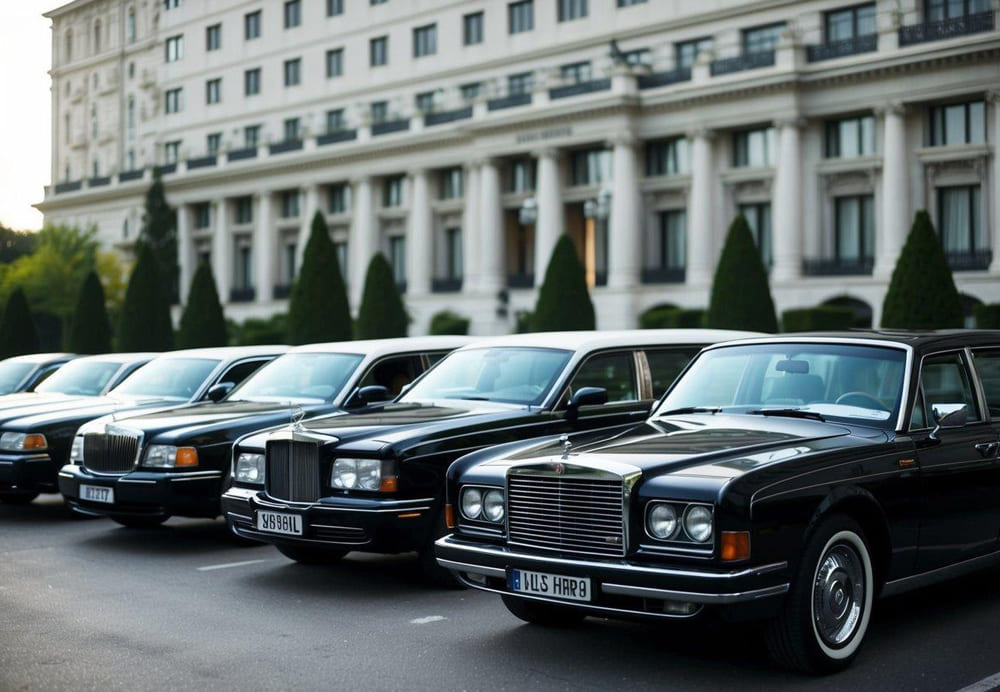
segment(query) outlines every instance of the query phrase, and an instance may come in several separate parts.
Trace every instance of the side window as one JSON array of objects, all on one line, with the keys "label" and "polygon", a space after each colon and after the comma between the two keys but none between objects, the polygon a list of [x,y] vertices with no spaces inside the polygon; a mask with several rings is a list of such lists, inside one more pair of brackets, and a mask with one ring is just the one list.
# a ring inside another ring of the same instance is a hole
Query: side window
[{"label": "side window", "polygon": [[235,385],[238,385],[268,361],[266,360],[252,360],[238,363],[230,367],[217,381],[220,382],[231,382]]},{"label": "side window", "polygon": [[589,358],[581,367],[571,382],[571,391],[574,392],[583,387],[600,387],[607,390],[609,402],[638,401],[633,353],[630,351],[601,354]]},{"label": "side window", "polygon": [[390,357],[377,362],[365,375],[359,383],[359,387],[375,385],[386,387],[394,398],[401,390],[421,373],[422,369],[420,356],[409,355],[411,356]]},{"label": "side window", "polygon": [[647,350],[645,355],[649,366],[652,384],[652,393],[655,398],[659,398],[673,382],[680,373],[700,349],[696,348],[668,350]]},{"label": "side window", "polygon": [[28,387],[28,391],[34,391],[36,387],[46,380],[50,376],[55,373],[60,366],[58,365],[50,365],[38,374],[34,382]]},{"label": "side window", "polygon": [[426,360],[428,368],[434,365],[445,357],[450,352],[446,351],[441,352],[433,352],[425,353],[424,356]]},{"label": "side window", "polygon": [[934,404],[953,403],[966,403],[969,413],[968,418],[969,422],[981,420],[973,395],[964,361],[960,353],[950,353],[929,357],[924,360],[921,375],[921,387],[924,393],[925,421],[933,421],[932,411]]},{"label": "side window", "polygon": [[913,409],[911,415],[910,426],[910,430],[920,430],[930,427],[925,416],[925,411],[926,407],[922,389],[918,388],[916,395]]},{"label": "side window", "polygon": [[974,363],[986,400],[991,418],[1000,418],[1000,350],[981,350],[972,352]]}]

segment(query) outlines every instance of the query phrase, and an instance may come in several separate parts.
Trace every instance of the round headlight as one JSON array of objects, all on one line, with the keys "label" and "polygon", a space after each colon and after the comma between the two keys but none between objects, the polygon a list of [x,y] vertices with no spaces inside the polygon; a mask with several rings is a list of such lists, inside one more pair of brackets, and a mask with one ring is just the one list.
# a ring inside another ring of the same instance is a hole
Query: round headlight
[{"label": "round headlight", "polygon": [[264,484],[265,462],[265,458],[263,454],[255,453],[240,453],[237,458],[235,474],[235,480],[238,482],[252,484]]},{"label": "round headlight", "polygon": [[661,503],[654,506],[650,511],[647,518],[647,526],[650,533],[656,538],[663,540],[667,540],[671,538],[676,534],[678,527],[678,519],[676,510],[673,505]]},{"label": "round headlight", "polygon": [[693,540],[700,543],[704,543],[712,537],[713,529],[713,516],[711,511],[706,507],[699,505],[692,505],[687,511],[684,518],[684,528],[688,536]]},{"label": "round headlight", "polygon": [[461,509],[462,513],[467,519],[474,520],[479,519],[483,506],[483,499],[482,492],[476,488],[466,488],[462,490],[461,499]]},{"label": "round headlight", "polygon": [[498,523],[502,521],[504,517],[504,495],[502,490],[488,490],[483,497],[483,504],[482,508],[483,516],[488,520],[492,522]]}]

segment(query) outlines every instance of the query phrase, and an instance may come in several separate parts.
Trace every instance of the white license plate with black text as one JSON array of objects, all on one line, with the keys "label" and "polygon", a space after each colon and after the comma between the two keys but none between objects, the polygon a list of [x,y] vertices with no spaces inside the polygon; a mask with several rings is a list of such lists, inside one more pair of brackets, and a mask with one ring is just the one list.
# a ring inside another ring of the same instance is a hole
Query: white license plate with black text
[{"label": "white license plate with black text", "polygon": [[508,573],[508,586],[511,592],[545,596],[559,599],[589,602],[591,598],[591,590],[590,579],[515,569],[510,569]]},{"label": "white license plate with black text", "polygon": [[257,516],[257,529],[260,531],[290,535],[302,535],[303,531],[302,524],[302,517],[298,515],[289,514],[267,511],[258,511]]},{"label": "white license plate with black text", "polygon": [[114,503],[114,489],[110,487],[89,485],[79,485],[80,497],[82,500],[109,504]]}]

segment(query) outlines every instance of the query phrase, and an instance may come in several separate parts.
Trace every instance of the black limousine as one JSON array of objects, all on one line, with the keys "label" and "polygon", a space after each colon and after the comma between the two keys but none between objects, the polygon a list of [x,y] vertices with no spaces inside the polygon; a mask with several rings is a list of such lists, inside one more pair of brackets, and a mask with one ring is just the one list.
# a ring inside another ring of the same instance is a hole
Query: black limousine
[{"label": "black limousine", "polygon": [[927,333],[875,332],[772,337],[709,347],[692,362],[643,424],[613,436],[574,435],[469,455],[450,466],[447,483],[453,533],[437,541],[437,559],[466,585],[500,594],[512,614],[533,624],[564,625],[591,615],[627,618],[687,619],[713,612],[726,618],[763,620],[768,648],[779,663],[803,671],[828,672],[846,667],[856,655],[869,626],[874,600],[999,561],[1000,547],[1000,332],[953,331]]}]

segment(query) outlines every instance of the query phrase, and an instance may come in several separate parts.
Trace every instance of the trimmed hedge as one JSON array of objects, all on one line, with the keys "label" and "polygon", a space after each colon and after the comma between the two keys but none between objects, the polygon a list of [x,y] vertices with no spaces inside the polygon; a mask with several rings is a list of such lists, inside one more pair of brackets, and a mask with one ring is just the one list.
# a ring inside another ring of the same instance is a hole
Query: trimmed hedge
[{"label": "trimmed hedge", "polygon": [[709,307],[705,319],[705,325],[712,328],[747,330],[773,333],[779,331],[773,301],[770,291],[767,272],[746,220],[741,214],[731,224],[714,277]]},{"label": "trimmed hedge", "polygon": [[111,351],[112,329],[106,307],[105,291],[95,271],[90,271],[84,279],[72,318],[67,343],[68,351],[79,354],[103,354]]},{"label": "trimmed hedge", "polygon": [[640,328],[647,329],[701,328],[704,324],[706,311],[702,309],[688,309],[666,304],[651,307],[640,315]]},{"label": "trimmed hedge", "polygon": [[821,305],[816,307],[786,310],[782,314],[782,331],[787,332],[822,331],[837,331],[850,329],[854,326],[855,318],[854,312],[851,308]]},{"label": "trimmed hedge", "polygon": [[578,257],[575,246],[569,236],[564,234],[558,240],[553,250],[537,300],[532,321],[532,330],[537,332],[548,331],[581,330],[591,330],[596,328],[595,312],[587,286],[585,269]]},{"label": "trimmed hedge", "polygon": [[267,319],[257,318],[249,318],[240,324],[228,320],[226,324],[230,343],[240,346],[259,345],[268,345],[285,343],[286,337],[286,331],[287,315],[283,313],[278,313]]},{"label": "trimmed hedge", "polygon": [[152,351],[165,351],[173,349],[174,337],[169,305],[170,299],[169,290],[161,278],[157,261],[148,244],[139,245],[138,258],[129,280],[119,322],[118,347],[123,352]]},{"label": "trimmed hedge", "polygon": [[986,304],[977,305],[974,309],[974,313],[976,321],[976,327],[982,329],[1000,329],[1000,303]]},{"label": "trimmed hedge", "polygon": [[214,277],[209,263],[201,261],[193,277],[186,305],[180,319],[177,342],[179,348],[194,348],[224,346],[228,344],[228,338],[223,310],[219,298]]},{"label": "trimmed hedge", "polygon": [[432,335],[467,335],[470,324],[470,320],[448,310],[436,313],[430,321],[429,332]]},{"label": "trimmed hedge", "polygon": [[39,338],[25,294],[21,288],[16,288],[9,296],[0,325],[0,359],[21,355],[36,353],[39,349]]},{"label": "trimmed hedge", "polygon": [[302,265],[292,290],[287,321],[287,342],[294,345],[322,342],[352,340],[352,324],[346,288],[341,272],[334,245],[330,238],[323,212],[317,211],[312,220],[310,235],[304,251]]},{"label": "trimmed hedge", "polygon": [[357,339],[373,339],[403,337],[407,336],[409,319],[393,276],[391,266],[383,253],[379,252],[372,259],[367,270],[363,293],[356,323]]}]

